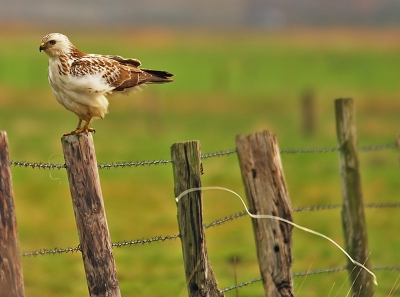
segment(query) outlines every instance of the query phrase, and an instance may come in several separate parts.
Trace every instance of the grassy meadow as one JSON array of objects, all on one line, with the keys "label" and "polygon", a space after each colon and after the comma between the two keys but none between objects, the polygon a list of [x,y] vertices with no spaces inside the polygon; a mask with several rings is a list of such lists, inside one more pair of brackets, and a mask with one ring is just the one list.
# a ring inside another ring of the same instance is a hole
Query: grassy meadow
[{"label": "grassy meadow", "polygon": [[[236,134],[248,134],[266,129],[276,134],[281,148],[336,147],[334,98],[352,97],[356,102],[359,145],[363,146],[393,143],[400,131],[400,29],[298,29],[279,31],[235,31],[223,32],[189,31],[163,29],[157,30],[106,32],[85,32],[63,31],[80,50],[90,53],[116,54],[141,60],[144,68],[166,70],[175,74],[175,83],[148,87],[143,92],[112,99],[106,119],[92,122],[98,163],[170,159],[170,147],[175,141],[201,140],[203,154],[234,148]],[[64,163],[60,139],[61,135],[74,129],[78,118],[56,102],[47,83],[47,57],[38,51],[40,38],[51,31],[2,29],[0,33],[0,129],[8,132],[11,160],[18,161]],[[178,232],[171,165],[101,170],[100,177],[112,242],[174,234]],[[78,246],[78,239],[65,170],[41,170],[14,166],[12,170],[20,247],[22,251]],[[114,249],[122,296],[187,296],[180,240]],[[337,153],[318,154],[282,154],[282,162],[293,207],[341,203],[341,192]],[[259,277],[251,223],[247,216],[206,231],[208,251],[220,288],[234,285],[234,267],[232,259],[237,258],[236,272],[239,283]],[[76,253],[22,258],[26,296],[59,297],[88,295],[81,255]],[[364,199],[365,203],[399,202],[399,166],[397,149],[360,153]],[[400,265],[399,210],[395,208],[367,208],[366,213],[372,265]],[[330,243],[321,238],[295,229],[293,233],[294,272],[341,266],[346,264],[345,256]],[[237,157],[233,155],[203,160],[203,186],[223,186],[244,195]],[[346,271],[294,279],[296,296],[346,296],[350,287]],[[323,233],[343,245],[340,210],[294,213],[294,222]],[[204,215],[206,224],[243,210],[240,201],[228,192],[206,191],[204,195]],[[310,89],[315,97],[316,120],[314,133],[306,136],[302,128],[301,95]],[[376,271],[378,279],[377,296],[399,296],[399,270]],[[263,296],[261,282],[239,289],[239,296]],[[235,296],[235,292],[230,290],[225,296]]]}]

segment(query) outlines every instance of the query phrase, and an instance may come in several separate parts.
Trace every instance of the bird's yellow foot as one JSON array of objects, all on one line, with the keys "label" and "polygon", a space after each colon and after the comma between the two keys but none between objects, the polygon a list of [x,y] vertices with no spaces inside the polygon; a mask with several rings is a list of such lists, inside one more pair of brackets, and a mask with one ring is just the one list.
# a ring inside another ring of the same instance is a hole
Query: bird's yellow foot
[{"label": "bird's yellow foot", "polygon": [[64,134],[64,136],[80,134],[81,133],[87,133],[91,132],[95,133],[95,129],[91,128],[87,128],[83,127],[84,128],[77,128],[76,130],[72,131],[69,133]]}]

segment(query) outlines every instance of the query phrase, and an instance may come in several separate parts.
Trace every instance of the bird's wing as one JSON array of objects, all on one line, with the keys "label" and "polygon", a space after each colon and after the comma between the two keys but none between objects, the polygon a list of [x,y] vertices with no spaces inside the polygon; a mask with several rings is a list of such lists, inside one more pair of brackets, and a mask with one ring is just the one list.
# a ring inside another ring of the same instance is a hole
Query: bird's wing
[{"label": "bird's wing", "polygon": [[131,58],[124,58],[120,56],[112,55],[103,55],[103,57],[114,60],[122,64],[131,65],[137,67],[141,66],[141,62],[139,60]]},{"label": "bird's wing", "polygon": [[70,68],[70,74],[76,77],[95,76],[102,80],[112,88],[117,91],[123,90],[126,88],[133,87],[139,84],[139,78],[142,71],[136,66],[140,66],[140,61],[133,59],[127,59],[117,56],[85,55],[84,57],[74,60]]}]

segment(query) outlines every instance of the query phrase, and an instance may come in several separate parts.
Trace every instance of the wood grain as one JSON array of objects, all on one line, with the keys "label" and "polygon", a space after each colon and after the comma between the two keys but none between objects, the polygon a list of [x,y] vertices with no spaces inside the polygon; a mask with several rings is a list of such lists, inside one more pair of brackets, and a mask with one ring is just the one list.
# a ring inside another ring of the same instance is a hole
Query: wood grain
[{"label": "wood grain", "polygon": [[[342,219],[345,241],[345,247],[347,251],[352,258],[370,268],[369,257],[367,229],[364,211],[364,206],[361,182],[360,165],[358,156],[358,152],[356,128],[354,104],[353,99],[337,99],[335,102],[336,124],[339,149],[339,160],[342,190],[343,205],[342,210]],[[355,265],[348,259],[348,268],[352,289],[354,296],[369,297],[374,296],[373,285],[373,277],[363,269]]]},{"label": "wood grain", "polygon": [[[260,133],[252,134],[248,136],[238,135],[236,139],[236,143],[243,182],[245,186],[247,199],[250,211],[253,214],[273,215],[292,221],[291,206],[282,168],[277,140],[268,130]],[[269,297],[294,296],[291,268],[292,262],[292,226],[286,223],[275,220],[267,219],[253,219],[252,220],[257,250],[259,265],[264,287],[265,295]]]},{"label": "wood grain", "polygon": [[113,255],[102,195],[93,140],[91,134],[77,134],[62,137],[62,144],[69,181],[73,207],[78,231],[86,276],[89,292],[91,297],[120,297],[119,285],[116,272],[115,260]]},{"label": "wood grain", "polygon": [[7,134],[3,131],[0,131],[0,297],[24,297],[24,291],[23,276],[20,258],[17,229],[14,201],[10,164],[8,144]]},{"label": "wood grain", "polygon": [[[199,297],[204,296],[219,297],[224,295],[218,289],[217,282],[208,257],[205,237],[203,225],[202,206],[202,195],[201,191],[196,191],[183,196],[179,201],[177,205],[178,211],[177,215],[183,254],[188,293],[190,297]],[[171,148],[171,154],[173,162],[174,186],[175,197],[177,197],[184,191],[188,189],[201,187],[201,163],[200,143],[197,141],[189,141],[191,142],[177,143],[173,144]]]}]

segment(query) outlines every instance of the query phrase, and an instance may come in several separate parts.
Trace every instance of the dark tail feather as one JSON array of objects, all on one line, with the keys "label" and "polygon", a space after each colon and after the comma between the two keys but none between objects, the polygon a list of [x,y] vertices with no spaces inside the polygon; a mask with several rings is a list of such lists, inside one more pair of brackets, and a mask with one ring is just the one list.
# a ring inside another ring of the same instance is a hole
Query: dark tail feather
[{"label": "dark tail feather", "polygon": [[139,84],[148,83],[164,83],[173,82],[173,78],[170,78],[174,75],[170,73],[169,72],[157,70],[145,69],[141,68],[141,70],[145,73],[142,73],[140,78],[139,80]]}]

